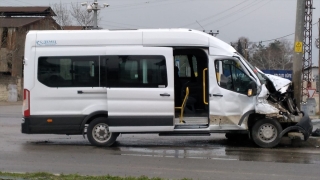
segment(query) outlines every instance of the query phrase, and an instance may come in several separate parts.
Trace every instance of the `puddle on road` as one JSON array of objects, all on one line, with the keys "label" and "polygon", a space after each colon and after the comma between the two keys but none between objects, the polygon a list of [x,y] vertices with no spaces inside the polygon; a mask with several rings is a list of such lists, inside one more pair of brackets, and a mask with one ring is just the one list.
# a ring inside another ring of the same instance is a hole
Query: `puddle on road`
[{"label": "puddle on road", "polygon": [[176,150],[169,149],[157,150],[146,148],[134,148],[120,147],[121,155],[132,156],[160,157],[179,158],[205,159],[222,160],[228,160],[251,161],[274,162],[291,163],[314,164],[320,164],[320,154],[296,153],[280,152],[276,152],[271,149],[266,151],[252,150],[242,150],[240,149],[228,150],[228,148],[223,147],[216,149],[212,149],[208,148],[204,149],[200,148],[201,149],[174,149]]},{"label": "puddle on road", "polygon": [[127,156],[157,157],[168,158],[183,158],[198,159],[225,160],[248,161],[271,162],[290,163],[313,164],[320,164],[320,153],[304,153],[302,148],[300,152],[291,152],[287,150],[283,151],[283,149],[271,149],[249,148],[235,148],[229,147],[207,148],[183,148],[177,147],[160,148],[151,147],[153,148],[123,147],[114,147],[115,152],[119,152],[120,155]]},{"label": "puddle on road", "polygon": [[[283,163],[319,164],[320,164],[320,151],[315,148],[295,148],[290,146],[282,145],[276,148],[270,149],[265,149],[254,146],[251,142],[245,143],[233,143],[221,138],[216,139],[204,138],[175,138],[171,139],[165,138],[147,137],[149,138],[133,137],[129,138],[125,137],[119,139],[114,146],[107,148],[102,148],[91,146],[87,140],[79,136],[72,138],[68,137],[58,138],[48,138],[47,140],[29,141],[25,147],[24,145],[24,150],[28,150],[49,151],[70,151],[76,149],[80,152],[89,150],[93,153],[102,155],[106,154],[110,154],[126,156],[154,157],[159,158],[183,158],[196,159],[219,160],[242,161],[276,162]],[[79,146],[86,146],[87,148],[79,148]]]},{"label": "puddle on road", "polygon": [[222,148],[218,148],[211,151],[209,151],[205,149],[199,148],[201,149],[160,149],[140,148],[120,147],[118,149],[121,153],[121,155],[130,156],[138,156],[151,157],[182,158],[201,159],[205,159],[226,160],[240,160],[235,157],[231,156],[228,156],[224,153],[226,152],[224,147]]}]

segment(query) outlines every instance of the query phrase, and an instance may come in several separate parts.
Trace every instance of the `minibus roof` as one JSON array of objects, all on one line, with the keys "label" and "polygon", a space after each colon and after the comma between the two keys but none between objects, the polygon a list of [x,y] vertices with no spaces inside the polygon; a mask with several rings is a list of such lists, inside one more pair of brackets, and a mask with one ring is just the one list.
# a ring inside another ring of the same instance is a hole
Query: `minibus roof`
[{"label": "minibus roof", "polygon": [[33,31],[29,31],[28,35],[36,34],[36,39],[33,46],[99,46],[122,45],[126,46],[137,45],[152,47],[208,47],[211,55],[227,55],[232,56],[236,51],[233,47],[219,39],[208,34],[200,31],[189,29],[138,29],[136,30],[51,30]]}]

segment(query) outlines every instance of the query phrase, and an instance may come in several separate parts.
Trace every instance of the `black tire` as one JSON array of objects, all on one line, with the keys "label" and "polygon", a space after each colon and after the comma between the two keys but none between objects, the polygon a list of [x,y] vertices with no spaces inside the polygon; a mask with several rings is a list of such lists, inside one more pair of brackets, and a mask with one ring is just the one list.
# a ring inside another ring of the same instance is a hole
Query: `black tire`
[{"label": "black tire", "polygon": [[109,132],[109,130],[107,122],[107,118],[103,117],[99,117],[95,119],[89,124],[89,125],[87,129],[87,136],[90,143],[95,146],[103,147],[107,147],[112,145],[116,140],[119,135],[119,133],[115,133]]},{"label": "black tire", "polygon": [[253,125],[252,130],[252,139],[256,145],[257,145],[264,148],[270,148],[274,147],[278,145],[281,139],[279,136],[282,130],[282,128],[279,122],[275,120],[269,119],[265,118],[267,119],[263,119],[259,120]]}]

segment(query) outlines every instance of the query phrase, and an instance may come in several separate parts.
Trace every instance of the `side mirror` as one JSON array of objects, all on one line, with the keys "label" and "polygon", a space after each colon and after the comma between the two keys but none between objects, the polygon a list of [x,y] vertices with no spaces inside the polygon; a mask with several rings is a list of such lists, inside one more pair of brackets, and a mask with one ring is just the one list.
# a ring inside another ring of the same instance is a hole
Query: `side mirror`
[{"label": "side mirror", "polygon": [[255,82],[254,81],[250,81],[249,86],[247,93],[248,98],[249,97],[257,95],[257,86]]}]

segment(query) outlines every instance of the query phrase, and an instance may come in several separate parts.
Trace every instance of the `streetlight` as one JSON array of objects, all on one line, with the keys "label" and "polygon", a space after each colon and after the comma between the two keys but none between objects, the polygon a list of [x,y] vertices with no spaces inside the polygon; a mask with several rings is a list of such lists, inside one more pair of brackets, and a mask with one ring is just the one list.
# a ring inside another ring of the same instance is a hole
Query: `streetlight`
[{"label": "streetlight", "polygon": [[95,1],[91,4],[88,4],[88,2],[84,2],[80,4],[83,6],[87,6],[87,9],[88,13],[92,13],[90,12],[94,11],[94,15],[93,20],[94,20],[93,29],[98,29],[97,20],[97,11],[101,9],[102,8],[109,7],[110,5],[106,3],[103,3],[103,6],[99,6],[98,2],[96,1],[98,0],[93,0]]}]

